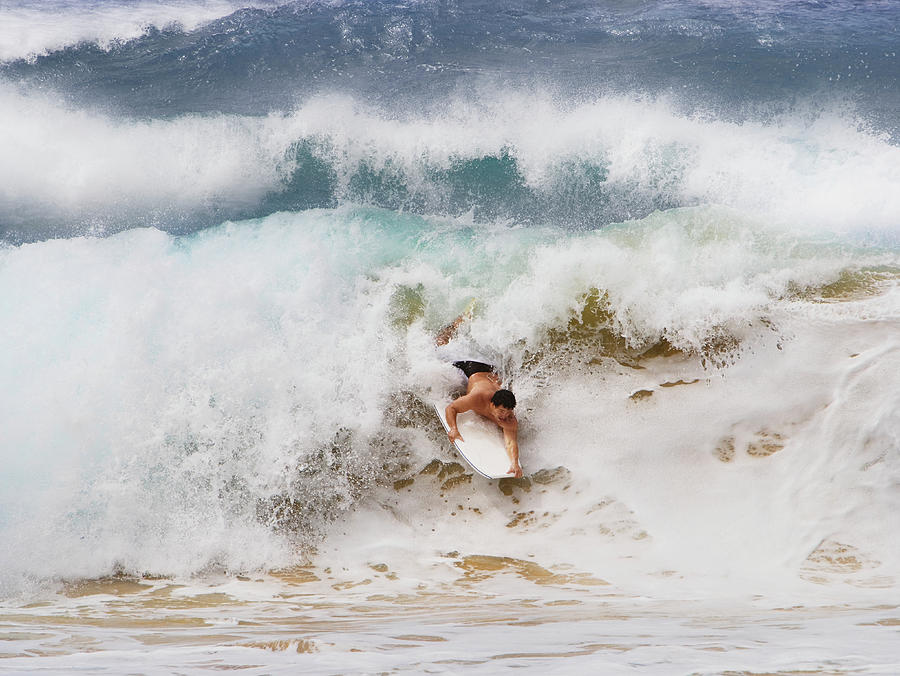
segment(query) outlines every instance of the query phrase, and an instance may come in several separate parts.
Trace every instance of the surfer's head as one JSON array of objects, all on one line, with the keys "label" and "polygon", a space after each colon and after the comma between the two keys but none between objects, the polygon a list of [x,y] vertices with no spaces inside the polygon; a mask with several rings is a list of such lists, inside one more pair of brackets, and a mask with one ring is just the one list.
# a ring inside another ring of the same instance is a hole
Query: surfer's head
[{"label": "surfer's head", "polygon": [[496,409],[505,409],[505,411],[497,411],[498,417],[502,420],[506,419],[512,412],[516,405],[516,400],[514,395],[510,390],[504,389],[498,389],[493,395],[491,399],[492,406]]},{"label": "surfer's head", "polygon": [[496,406],[501,406],[511,410],[515,408],[516,404],[516,399],[513,393],[507,389],[498,389],[493,395],[490,402]]}]

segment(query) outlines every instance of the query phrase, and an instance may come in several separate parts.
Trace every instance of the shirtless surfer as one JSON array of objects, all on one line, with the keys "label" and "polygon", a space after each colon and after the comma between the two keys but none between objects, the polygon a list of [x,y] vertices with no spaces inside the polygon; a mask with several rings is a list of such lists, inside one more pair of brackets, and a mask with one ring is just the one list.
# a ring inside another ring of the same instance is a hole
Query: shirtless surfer
[{"label": "shirtless surfer", "polygon": [[[517,439],[518,422],[514,412],[516,400],[512,392],[502,388],[501,381],[491,365],[475,361],[457,361],[452,364],[464,372],[468,379],[466,394],[456,399],[445,408],[445,416],[449,428],[448,435],[449,441],[463,440],[457,427],[457,415],[471,410],[498,425],[503,431],[506,451],[510,461],[509,473],[514,473],[516,478],[521,478],[523,474],[519,461],[519,453]],[[438,346],[447,344],[465,318],[465,313],[441,331],[436,340]]]}]

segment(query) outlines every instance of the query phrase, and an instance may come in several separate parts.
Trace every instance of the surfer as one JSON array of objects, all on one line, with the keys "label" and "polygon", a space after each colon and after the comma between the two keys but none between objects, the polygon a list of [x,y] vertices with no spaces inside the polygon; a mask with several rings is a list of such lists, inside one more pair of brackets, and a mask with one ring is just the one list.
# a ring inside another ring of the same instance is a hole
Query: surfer
[{"label": "surfer", "polygon": [[[452,443],[458,439],[464,441],[457,427],[457,415],[471,410],[499,426],[503,432],[506,452],[510,460],[509,473],[513,473],[517,479],[524,475],[519,462],[519,452],[517,439],[518,423],[514,411],[516,404],[515,396],[510,390],[502,388],[502,383],[493,366],[482,362],[466,360],[453,362],[454,366],[460,369],[468,379],[466,394],[451,402],[445,409],[445,415],[448,427],[448,437]],[[436,341],[437,346],[446,345],[466,318],[465,313],[438,334]]]}]

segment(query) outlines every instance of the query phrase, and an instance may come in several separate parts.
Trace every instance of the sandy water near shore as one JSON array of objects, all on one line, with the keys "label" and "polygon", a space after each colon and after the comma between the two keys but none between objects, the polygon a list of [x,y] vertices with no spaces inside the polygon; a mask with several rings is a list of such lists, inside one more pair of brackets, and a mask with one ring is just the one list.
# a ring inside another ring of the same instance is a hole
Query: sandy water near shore
[{"label": "sandy water near shore", "polygon": [[[398,573],[392,562],[380,562],[356,569],[308,566],[257,576],[214,574],[189,580],[112,578],[68,584],[52,596],[19,604],[6,602],[0,610],[0,671],[8,673],[76,671],[80,673],[195,673],[235,670],[245,673],[458,673],[492,673],[508,667],[543,673],[692,673],[703,674],[816,673],[895,673],[900,661],[896,646],[900,622],[900,605],[878,602],[878,589],[846,591],[831,582],[810,583],[805,595],[707,599],[690,593],[663,599],[634,594],[566,565],[544,566],[536,561],[450,552],[422,565],[431,579]],[[670,593],[678,585],[666,580]]]}]

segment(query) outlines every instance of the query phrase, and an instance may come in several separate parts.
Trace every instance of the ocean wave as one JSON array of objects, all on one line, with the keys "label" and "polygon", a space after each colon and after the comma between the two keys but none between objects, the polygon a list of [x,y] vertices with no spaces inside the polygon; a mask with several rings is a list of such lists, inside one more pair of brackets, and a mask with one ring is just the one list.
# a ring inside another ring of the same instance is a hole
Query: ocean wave
[{"label": "ocean wave", "polygon": [[222,115],[187,116],[172,120],[117,120],[104,115],[71,108],[61,98],[24,94],[7,85],[0,90],[2,126],[0,144],[5,150],[0,165],[4,184],[0,191],[1,228],[25,239],[115,232],[129,227],[153,225],[174,230],[191,229],[222,220],[222,212],[234,214],[258,204],[279,182],[284,146],[268,133],[265,120]]},{"label": "ocean wave", "polygon": [[[766,425],[777,427],[781,445],[798,428],[791,415],[812,416],[829,396],[831,380],[789,393],[756,378],[763,365],[806,380],[825,357],[793,347],[801,335],[821,352],[840,334],[825,370],[839,380],[854,365],[889,369],[893,352],[877,362],[878,325],[889,331],[898,313],[896,252],[786,235],[720,209],[681,209],[601,230],[560,237],[554,228],[483,227],[463,219],[434,219],[380,209],[343,207],[234,223],[180,238],[154,230],[135,230],[106,238],[74,238],[0,249],[0,319],[6,328],[0,351],[0,370],[7,385],[0,410],[5,471],[0,482],[0,511],[5,542],[4,585],[21,578],[93,577],[115,572],[185,575],[215,567],[240,570],[285,566],[301,547],[318,546],[351,510],[422,471],[433,459],[452,460],[438,424],[428,413],[428,402],[459,387],[459,375],[434,352],[433,335],[474,295],[479,310],[458,339],[501,354],[503,373],[522,401],[529,472],[563,465],[580,477],[601,476],[602,456],[555,457],[570,433],[593,439],[609,426],[592,413],[600,397],[634,424],[647,414],[629,396],[637,390],[653,392],[648,406],[677,406],[704,389],[659,387],[711,378],[749,390],[720,403],[701,455],[683,459],[711,473],[719,439],[732,437],[731,448],[776,448],[752,436]],[[883,412],[876,445],[860,446],[860,464],[884,451],[894,389],[866,390],[869,405]],[[662,536],[663,524],[643,511],[629,532]],[[654,501],[632,484],[617,514]],[[839,432],[854,419],[851,412],[828,423]],[[760,402],[789,397],[782,409],[765,410]],[[588,497],[610,489],[601,483],[586,488]],[[437,510],[433,515],[447,528],[452,517]],[[666,446],[674,438],[667,431],[654,442]],[[651,351],[663,342],[679,352]],[[846,345],[865,357],[855,362]]]},{"label": "ocean wave", "polygon": [[[32,59],[2,62],[0,71],[11,80],[53,87],[85,105],[104,99],[135,115],[168,115],[209,110],[263,114],[324,91],[348,93],[398,112],[483,84],[526,92],[540,88],[553,89],[563,98],[585,98],[613,92],[676,97],[685,110],[713,109],[737,119],[758,106],[786,108],[798,100],[850,101],[880,128],[896,134],[896,7],[888,2],[868,2],[864,11],[846,11],[846,3],[810,4],[645,3],[638,7],[560,1],[551,8],[521,0],[498,3],[406,2],[363,0],[231,3],[221,0],[196,6],[183,3],[45,3],[41,8],[9,6],[0,37],[9,59],[31,54]],[[850,38],[845,40],[832,27],[839,24]]]},{"label": "ocean wave", "polygon": [[[181,0],[158,2],[139,0],[135,2],[73,2],[69,0],[53,0],[36,4],[18,5],[8,2],[0,10],[0,63],[23,59],[32,61],[38,57],[79,45],[88,44],[104,49],[146,36],[151,30],[169,30],[190,31],[212,21],[229,15],[248,4],[231,0],[204,0],[200,2],[185,2]],[[257,6],[265,6],[271,3],[253,3]]]},{"label": "ocean wave", "polygon": [[289,112],[256,117],[228,115],[187,115],[168,120],[123,120],[69,106],[60,99],[29,93],[7,85],[2,87],[2,145],[9,150],[0,164],[0,224],[8,241],[29,241],[53,235],[101,234],[147,224],[177,233],[208,226],[224,219],[358,203],[418,213],[457,216],[469,212],[477,222],[503,222],[591,229],[679,206],[717,203],[771,223],[836,231],[893,231],[900,216],[900,201],[895,197],[900,150],[884,136],[865,130],[847,113],[794,114],[767,121],[737,123],[677,113],[667,101],[608,97],[577,105],[560,105],[551,99],[500,92],[476,105],[466,99],[450,100],[428,112],[396,117],[347,97],[317,96]]}]

